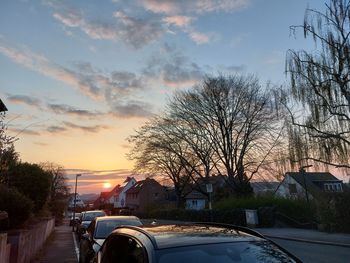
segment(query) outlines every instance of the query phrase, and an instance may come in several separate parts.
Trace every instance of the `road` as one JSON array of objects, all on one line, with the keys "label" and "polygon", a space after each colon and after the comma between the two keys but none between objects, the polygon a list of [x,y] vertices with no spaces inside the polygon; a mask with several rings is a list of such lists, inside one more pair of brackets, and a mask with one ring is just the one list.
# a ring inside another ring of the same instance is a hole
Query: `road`
[{"label": "road", "polygon": [[279,245],[295,255],[305,263],[331,263],[329,262],[336,263],[345,263],[350,262],[350,247],[343,247],[319,244],[306,243],[297,241],[293,241],[280,239],[271,239]]}]

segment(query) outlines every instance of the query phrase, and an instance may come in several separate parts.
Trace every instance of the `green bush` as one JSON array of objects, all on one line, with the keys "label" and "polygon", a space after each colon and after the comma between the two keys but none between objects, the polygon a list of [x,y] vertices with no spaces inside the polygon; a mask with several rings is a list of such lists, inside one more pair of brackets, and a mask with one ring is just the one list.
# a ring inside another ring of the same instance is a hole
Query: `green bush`
[{"label": "green bush", "polygon": [[318,214],[319,220],[324,230],[329,231],[345,232],[350,233],[350,192],[345,192],[343,193],[334,193],[327,195],[318,202]]},{"label": "green bush", "polygon": [[21,193],[14,189],[10,189],[0,184],[0,210],[7,212],[9,217],[9,224],[10,228],[20,227],[29,217],[33,208],[33,202]]},{"label": "green bush", "polygon": [[[231,198],[223,200],[218,202],[214,205],[215,209],[221,210],[244,209],[257,209],[265,207],[272,207],[275,211],[283,214],[293,219],[302,223],[306,222],[310,222],[315,220],[316,208],[315,204],[311,201],[309,205],[305,200],[295,200],[277,197],[270,195],[265,196],[254,197],[244,198]],[[260,213],[267,214],[270,212],[268,211],[260,211]],[[271,224],[269,221],[268,225]]]},{"label": "green bush", "polygon": [[46,202],[49,194],[50,186],[50,174],[42,169],[41,167],[35,164],[25,163],[18,163],[10,168],[10,184],[11,188],[16,188],[20,192],[33,201],[34,205],[34,212],[38,212],[41,208],[42,209]]}]

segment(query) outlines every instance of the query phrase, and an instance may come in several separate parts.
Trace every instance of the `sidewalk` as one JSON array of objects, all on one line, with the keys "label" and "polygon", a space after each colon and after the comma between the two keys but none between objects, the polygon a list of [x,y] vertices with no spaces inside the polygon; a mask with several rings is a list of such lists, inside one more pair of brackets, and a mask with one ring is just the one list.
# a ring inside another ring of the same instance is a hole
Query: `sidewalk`
[{"label": "sidewalk", "polygon": [[319,244],[332,245],[336,246],[349,247],[350,249],[350,234],[334,233],[321,232],[321,231],[305,229],[291,228],[257,228],[253,229],[260,233],[267,237],[272,238],[276,238],[296,241],[312,243]]},{"label": "sidewalk", "polygon": [[78,263],[76,252],[75,254],[75,247],[73,239],[72,228],[68,226],[66,221],[65,224],[61,226],[55,227],[54,233],[50,237],[48,241],[45,245],[43,249],[32,263]]}]

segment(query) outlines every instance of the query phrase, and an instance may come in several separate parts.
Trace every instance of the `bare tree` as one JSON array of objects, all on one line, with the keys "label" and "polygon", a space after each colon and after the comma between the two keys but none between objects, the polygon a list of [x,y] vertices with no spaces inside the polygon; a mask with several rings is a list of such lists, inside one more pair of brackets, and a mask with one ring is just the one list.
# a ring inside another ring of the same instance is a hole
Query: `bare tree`
[{"label": "bare tree", "polygon": [[[350,58],[350,0],[330,0],[324,12],[308,8],[305,14],[304,24],[299,26],[291,26],[292,30],[302,29],[305,38],[311,38],[314,42],[317,50],[313,52],[289,50],[286,60],[286,71],[289,75],[291,80],[291,91],[294,101],[300,103],[296,106],[305,110],[298,116],[290,107],[291,124],[289,131],[291,146],[291,158],[296,161],[301,161],[309,160],[326,165],[350,168]],[[291,101],[285,100],[284,104],[290,106]]]},{"label": "bare tree", "polygon": [[63,213],[67,205],[67,201],[69,193],[69,188],[67,184],[67,180],[65,172],[63,167],[54,163],[46,162],[39,165],[50,177],[50,188],[49,193],[48,202],[51,212],[56,218],[59,223],[63,218]]},{"label": "bare tree", "polygon": [[227,77],[221,76],[216,78],[206,78],[202,84],[191,90],[180,92],[174,97],[170,104],[171,117],[181,120],[183,125],[177,125],[177,131],[185,128],[186,132],[181,131],[180,135],[192,147],[192,151],[205,167],[205,175],[206,179],[214,166],[218,173],[227,175],[228,182],[237,195],[244,195],[252,191],[249,185],[250,180],[267,164],[268,157],[278,144],[282,129],[281,120],[274,106],[275,101],[268,91],[263,91],[256,78],[252,77],[234,76]]},{"label": "bare tree", "polygon": [[187,168],[188,163],[192,161],[185,161],[183,156],[186,146],[177,138],[168,133],[170,123],[159,117],[147,123],[138,130],[135,135],[129,137],[128,140],[133,146],[133,147],[128,155],[128,158],[135,161],[135,170],[139,172],[145,173],[151,176],[157,176],[171,181],[174,186],[177,197],[177,205],[179,208],[182,204],[191,179],[191,168]]}]

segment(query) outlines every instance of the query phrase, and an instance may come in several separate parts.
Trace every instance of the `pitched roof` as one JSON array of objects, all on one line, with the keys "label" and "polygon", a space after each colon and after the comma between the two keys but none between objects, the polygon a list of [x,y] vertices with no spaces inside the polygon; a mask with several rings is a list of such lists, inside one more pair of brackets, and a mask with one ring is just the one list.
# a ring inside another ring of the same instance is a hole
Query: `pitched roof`
[{"label": "pitched roof", "polygon": [[196,190],[194,190],[192,191],[185,196],[185,199],[207,199],[207,197],[202,193]]},{"label": "pitched roof", "polygon": [[[338,179],[330,173],[328,172],[305,172],[304,175],[300,172],[287,172],[285,176],[289,175],[290,176],[302,186],[304,187],[304,183],[305,185],[306,183],[307,188],[312,191],[318,191],[323,190],[323,184],[319,184],[321,183],[328,182],[342,182],[342,181]],[[305,178],[305,184],[304,182],[304,177]]]},{"label": "pitched roof", "polygon": [[0,112],[8,111],[7,110],[7,109],[5,105],[0,98]]},{"label": "pitched roof", "polygon": [[160,185],[157,181],[151,178],[147,178],[144,180],[142,180],[135,183],[131,188],[126,191],[126,194],[135,193],[141,192],[140,191],[141,189],[147,185],[154,184],[158,184]]}]

